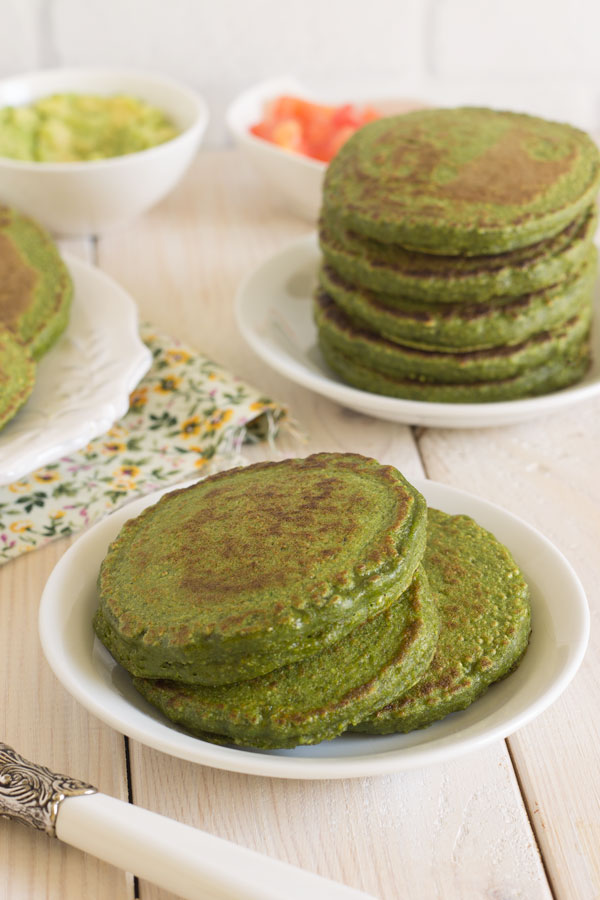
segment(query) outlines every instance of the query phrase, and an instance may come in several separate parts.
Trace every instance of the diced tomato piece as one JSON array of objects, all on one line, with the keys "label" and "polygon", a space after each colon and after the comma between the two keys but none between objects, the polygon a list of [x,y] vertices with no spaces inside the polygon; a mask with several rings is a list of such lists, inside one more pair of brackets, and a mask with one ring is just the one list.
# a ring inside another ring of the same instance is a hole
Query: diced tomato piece
[{"label": "diced tomato piece", "polygon": [[272,128],[272,141],[281,147],[298,152],[305,152],[306,148],[301,125],[297,120],[289,118],[279,122]]},{"label": "diced tomato piece", "polygon": [[318,152],[319,148],[330,140],[333,128],[332,123],[333,112],[326,108],[315,108],[310,119],[305,122],[304,127],[304,131],[307,143],[310,149],[314,152]]},{"label": "diced tomato piece", "polygon": [[282,96],[273,101],[271,112],[272,117],[277,120],[292,118],[296,119],[303,123],[310,122],[314,115],[326,108],[300,98],[288,96]]},{"label": "diced tomato piece", "polygon": [[337,109],[333,117],[332,123],[337,128],[353,127],[356,128],[360,127],[361,119],[359,112],[350,104],[346,104]]},{"label": "diced tomato piece", "polygon": [[337,130],[323,149],[322,154],[319,158],[328,163],[337,153],[342,146],[358,129],[351,126],[347,126]]},{"label": "diced tomato piece", "polygon": [[309,125],[314,121],[323,119],[328,120],[332,117],[335,112],[335,107],[315,103],[310,101],[299,99],[297,102],[296,116],[304,125]]},{"label": "diced tomato piece", "polygon": [[299,108],[300,102],[298,98],[287,96],[281,96],[272,101],[270,105],[270,114],[272,119],[279,121],[283,119],[296,118],[299,114]]},{"label": "diced tomato piece", "polygon": [[264,139],[268,140],[272,140],[272,124],[265,121],[260,122],[251,126],[249,130],[253,134]]}]

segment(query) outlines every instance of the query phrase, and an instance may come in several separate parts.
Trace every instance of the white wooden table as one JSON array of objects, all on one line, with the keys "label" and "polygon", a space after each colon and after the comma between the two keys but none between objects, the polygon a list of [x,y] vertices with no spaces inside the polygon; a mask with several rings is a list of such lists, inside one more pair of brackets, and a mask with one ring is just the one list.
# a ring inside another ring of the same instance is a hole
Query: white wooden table
[{"label": "white wooden table", "polygon": [[[95,241],[64,241],[63,247],[94,262],[120,282],[136,298],[142,317],[192,344],[286,404],[308,437],[306,444],[286,435],[278,441],[276,455],[302,455],[319,450],[358,451],[398,467],[408,477],[422,475],[461,488],[504,506],[544,532],[566,555],[583,581],[592,611],[592,640],[583,666],[570,688],[550,710],[506,741],[449,763],[392,775],[344,781],[290,781],[233,774],[173,759],[114,732],[80,707],[54,678],[41,653],[37,632],[38,603],[45,579],[70,542],[63,539],[0,568],[0,737],[31,759],[86,780],[108,793],[370,892],[382,900],[402,898],[586,899],[600,897],[600,741],[598,708],[600,664],[597,618],[600,605],[600,400],[587,402],[559,415],[519,426],[469,431],[415,429],[357,415],[286,381],[255,357],[238,334],[233,317],[233,297],[240,280],[265,257],[310,227],[274,207],[263,195],[259,180],[236,152],[202,153],[179,189],[155,210],[119,231]],[[0,820],[0,900],[130,900],[166,900],[172,895],[14,823]],[[250,460],[275,454],[261,444],[248,452]]]}]

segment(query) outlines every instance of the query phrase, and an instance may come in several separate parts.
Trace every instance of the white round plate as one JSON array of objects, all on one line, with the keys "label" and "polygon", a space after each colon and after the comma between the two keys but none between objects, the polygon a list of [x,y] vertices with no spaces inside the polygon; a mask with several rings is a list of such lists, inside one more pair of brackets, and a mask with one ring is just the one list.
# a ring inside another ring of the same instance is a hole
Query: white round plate
[{"label": "white round plate", "polygon": [[[478,404],[425,402],[399,399],[371,393],[348,386],[325,364],[317,345],[317,334],[312,315],[312,300],[320,258],[316,235],[311,234],[294,242],[259,266],[241,286],[236,301],[237,319],[242,335],[257,354],[273,368],[293,381],[356,411],[372,416],[400,423],[435,427],[458,428],[486,427],[513,424],[551,413],[585,399],[600,392],[600,328],[596,327],[593,339],[594,362],[586,377],[575,386],[551,394],[520,400]],[[596,291],[597,321],[600,316],[600,294]]]},{"label": "white round plate", "polygon": [[151,353],[139,338],[137,311],[134,301],[119,285],[98,269],[66,254],[64,258],[73,280],[74,292],[69,324],[65,332],[38,364],[34,390],[24,406],[0,433],[0,485],[13,482],[34,470],[84,446],[94,437],[107,431],[113,423],[127,412],[130,393],[151,365]]},{"label": "white round plate", "polygon": [[135,501],[94,526],[65,553],[51,574],[42,596],[39,624],[42,646],[49,664],[66,689],[93,714],[120,732],[173,756],[217,768],[263,776],[310,779],[341,778],[373,775],[436,763],[482,747],[509,734],[528,723],[556,699],[572,679],[584,655],[589,633],[589,612],[581,583],[564,557],[545,537],[516,517],[498,507],[463,492],[438,483],[412,479],[429,504],[453,514],[464,513],[472,516],[511,549],[531,588],[533,629],[530,646],[519,668],[510,677],[491,687],[486,694],[465,711],[455,713],[426,729],[405,735],[373,736],[350,734],[316,745],[276,751],[255,751],[214,745],[184,733],[169,722],[134,690],[129,674],[117,664],[93,634],[92,619],[98,603],[96,580],[102,559],[125,520],[155,501],[163,492]]}]

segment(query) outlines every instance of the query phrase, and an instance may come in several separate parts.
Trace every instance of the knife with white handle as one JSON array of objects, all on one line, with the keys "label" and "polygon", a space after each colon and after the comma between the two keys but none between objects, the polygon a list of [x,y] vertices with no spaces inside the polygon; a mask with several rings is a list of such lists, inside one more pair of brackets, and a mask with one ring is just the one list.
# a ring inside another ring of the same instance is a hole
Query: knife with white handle
[{"label": "knife with white handle", "polygon": [[0,742],[0,815],[27,824],[118,867],[150,881],[188,900],[373,900],[372,896],[198,830],[168,818],[98,792],[93,786],[27,761],[8,745]]}]

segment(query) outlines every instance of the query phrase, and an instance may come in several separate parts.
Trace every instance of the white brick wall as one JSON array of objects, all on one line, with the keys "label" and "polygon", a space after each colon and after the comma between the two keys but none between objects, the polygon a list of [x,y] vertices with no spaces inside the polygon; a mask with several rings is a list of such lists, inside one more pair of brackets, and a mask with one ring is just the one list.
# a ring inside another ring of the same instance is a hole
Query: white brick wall
[{"label": "white brick wall", "polygon": [[435,73],[441,76],[466,76],[520,79],[571,78],[585,75],[600,76],[600,56],[598,40],[599,6],[595,0],[486,0],[445,0],[435,3],[436,14],[432,19],[432,55]]},{"label": "white brick wall", "polygon": [[150,68],[178,77],[200,90],[210,103],[212,118],[208,141],[214,145],[226,140],[222,114],[228,102],[240,89],[270,75],[293,74],[313,88],[345,93],[348,98],[395,92],[445,104],[475,103],[524,110],[570,122],[600,133],[600,0],[323,0],[0,0],[0,75],[43,66],[97,64]]},{"label": "white brick wall", "polygon": [[441,101],[449,103],[484,103],[492,106],[523,110],[568,121],[594,131],[599,131],[600,65],[600,3],[594,0],[454,0],[434,0],[429,34],[432,84],[436,86]]},{"label": "white brick wall", "polygon": [[42,7],[43,0],[0,0],[0,74],[8,74],[13,72],[36,67],[39,63],[40,56],[39,49],[39,24],[43,18]]}]

